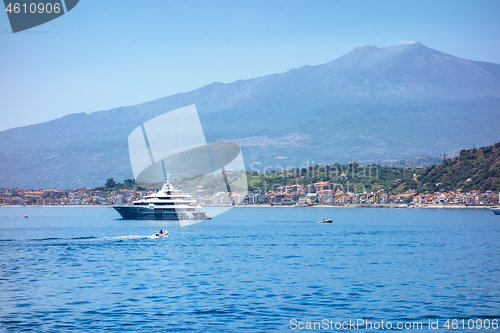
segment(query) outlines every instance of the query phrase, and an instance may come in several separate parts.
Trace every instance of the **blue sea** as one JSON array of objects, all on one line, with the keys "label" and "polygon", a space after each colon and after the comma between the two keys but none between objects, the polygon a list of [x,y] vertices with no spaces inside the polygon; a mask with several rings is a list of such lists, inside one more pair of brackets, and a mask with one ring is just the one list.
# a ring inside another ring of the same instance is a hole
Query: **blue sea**
[{"label": "blue sea", "polygon": [[[401,330],[410,330],[410,324],[419,323],[412,331],[431,332],[500,332],[494,325],[500,318],[500,217],[485,209],[394,209],[358,208],[235,208],[213,219],[184,227],[172,222],[123,220],[111,207],[1,207],[0,212],[0,332],[79,332],[244,332],[345,331],[354,330],[366,332],[394,331],[398,324],[407,325]],[[169,230],[167,238],[149,237],[161,228]],[[335,221],[331,224],[318,224],[319,220],[329,217]],[[353,322],[360,324],[354,329]]]}]

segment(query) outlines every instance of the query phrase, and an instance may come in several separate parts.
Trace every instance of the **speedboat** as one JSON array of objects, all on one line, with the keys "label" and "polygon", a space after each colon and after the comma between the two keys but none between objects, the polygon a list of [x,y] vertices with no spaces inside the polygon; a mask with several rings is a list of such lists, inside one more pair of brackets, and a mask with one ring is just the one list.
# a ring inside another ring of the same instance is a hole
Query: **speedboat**
[{"label": "speedboat", "polygon": [[163,237],[168,236],[168,231],[166,230],[161,230],[153,235],[158,238],[160,237]]},{"label": "speedboat", "polygon": [[492,210],[494,214],[499,215],[500,215],[500,207],[496,207],[498,208],[494,208],[490,209]]},{"label": "speedboat", "polygon": [[333,221],[333,219],[326,218],[322,220],[317,223],[332,223]]},{"label": "speedboat", "polygon": [[147,196],[143,199],[134,201],[129,205],[112,206],[125,219],[136,219],[147,220],[151,219],[158,220],[204,220],[211,219],[207,215],[192,197],[192,196],[186,193],[182,193],[175,189],[173,185],[166,181],[158,192]]}]

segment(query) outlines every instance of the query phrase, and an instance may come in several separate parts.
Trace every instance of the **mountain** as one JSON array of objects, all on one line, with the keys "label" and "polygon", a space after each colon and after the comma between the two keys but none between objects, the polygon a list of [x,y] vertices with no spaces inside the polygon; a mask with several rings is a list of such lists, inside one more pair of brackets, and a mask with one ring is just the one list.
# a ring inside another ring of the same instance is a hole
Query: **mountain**
[{"label": "mountain", "polygon": [[415,43],[385,47],[364,46],[326,64],[302,67],[283,73],[225,84],[217,82],[193,91],[166,97],[143,104],[90,113],[73,114],[47,122],[0,132],[0,187],[45,188],[68,188],[102,185],[109,176],[119,180],[133,177],[128,156],[127,139],[130,132],[141,123],[165,112],[196,103],[207,141],[231,141],[241,145],[248,170],[277,169],[291,166],[300,167],[309,164],[360,161],[364,163],[387,163],[422,156],[435,156],[459,147],[485,146],[500,140],[500,133],[496,125],[500,119],[500,65],[462,59]]}]

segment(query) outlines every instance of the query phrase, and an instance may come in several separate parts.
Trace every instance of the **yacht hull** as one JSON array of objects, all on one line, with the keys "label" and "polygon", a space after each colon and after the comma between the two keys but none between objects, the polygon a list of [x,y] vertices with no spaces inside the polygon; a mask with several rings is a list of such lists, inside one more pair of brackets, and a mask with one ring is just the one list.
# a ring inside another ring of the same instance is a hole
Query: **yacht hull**
[{"label": "yacht hull", "polygon": [[204,220],[211,219],[203,212],[186,212],[168,211],[164,211],[156,209],[144,208],[139,208],[131,206],[114,206],[113,208],[121,215],[123,219],[138,220],[170,220],[174,221],[183,220]]}]

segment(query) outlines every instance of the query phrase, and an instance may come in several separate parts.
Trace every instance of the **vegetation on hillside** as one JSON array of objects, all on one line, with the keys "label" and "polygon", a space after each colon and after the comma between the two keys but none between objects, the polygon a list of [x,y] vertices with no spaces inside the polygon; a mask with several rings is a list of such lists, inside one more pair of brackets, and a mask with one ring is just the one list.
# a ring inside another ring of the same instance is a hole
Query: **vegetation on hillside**
[{"label": "vegetation on hillside", "polygon": [[101,190],[104,194],[108,195],[112,192],[116,190],[136,190],[141,191],[145,190],[145,188],[136,184],[135,180],[128,179],[124,180],[124,183],[118,183],[112,178],[108,178],[104,186],[100,187],[97,187],[96,190]]},{"label": "vegetation on hillside", "polygon": [[289,170],[273,171],[265,173],[258,173],[254,172],[248,174],[249,190],[274,190],[278,187],[296,185],[307,185],[319,182],[329,182],[335,184],[336,188],[344,192],[367,192],[382,190],[391,191],[396,183],[402,180],[413,176],[417,171],[413,169],[382,166],[373,164],[366,166],[361,166],[356,161],[347,165],[336,164],[330,165],[317,165],[306,168],[300,168]]},{"label": "vegetation on hillside", "polygon": [[[391,193],[400,193],[410,190],[427,193],[456,190],[468,191],[477,190],[483,191],[491,190],[496,192],[500,191],[500,142],[492,146],[468,150],[462,150],[459,156],[452,159],[446,159],[441,163],[424,169],[420,168],[397,167],[374,165],[362,166],[356,162],[345,165],[338,164],[310,166],[306,168],[298,168],[287,170],[276,170],[263,173],[257,172],[247,172],[248,190],[253,191],[271,191],[283,186],[306,185],[321,182],[334,183],[334,190],[338,189],[344,192],[373,192],[382,190]],[[178,184],[179,188],[185,190],[194,190],[195,185],[203,184],[204,188],[210,192],[216,192],[220,186],[219,176],[209,175],[193,177],[197,180],[186,184]],[[111,177],[102,188],[98,188],[107,193],[117,189],[132,189],[143,190],[149,187],[145,184],[136,184],[134,180],[126,179],[123,184],[116,183]],[[229,176],[229,183],[241,186],[244,179],[241,174],[235,173]]]},{"label": "vegetation on hillside", "polygon": [[[425,192],[432,192],[456,190],[460,189],[467,192],[474,190],[486,191],[491,190],[496,192],[500,191],[500,142],[491,146],[468,150],[462,150],[459,156],[452,159],[446,159],[442,163],[426,168],[422,174],[420,174],[411,181],[416,182],[418,189]],[[408,187],[410,181],[405,181],[402,185]]]}]

